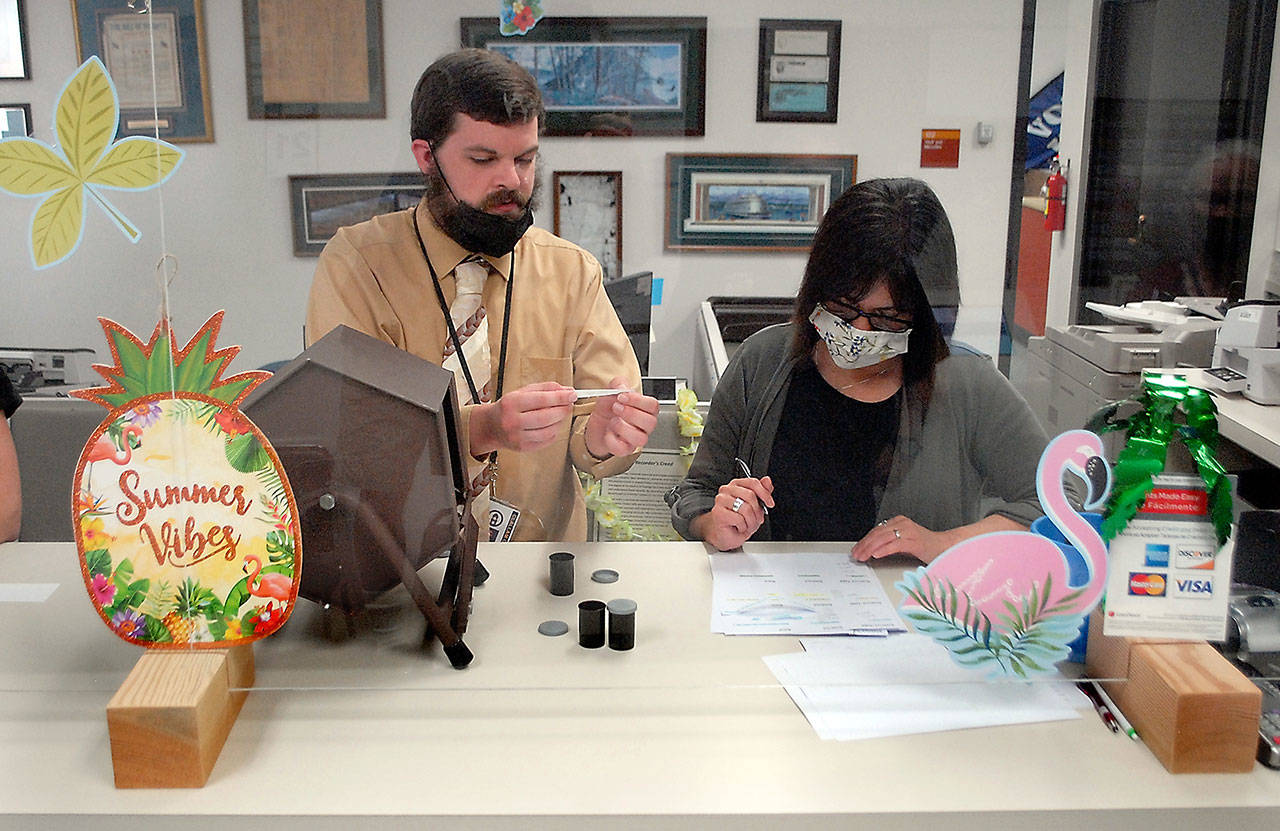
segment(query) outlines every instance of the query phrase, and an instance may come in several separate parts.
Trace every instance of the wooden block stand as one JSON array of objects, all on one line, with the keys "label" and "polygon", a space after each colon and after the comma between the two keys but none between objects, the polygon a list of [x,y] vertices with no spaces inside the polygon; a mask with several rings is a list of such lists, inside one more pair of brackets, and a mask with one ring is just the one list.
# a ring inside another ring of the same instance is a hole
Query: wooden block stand
[{"label": "wooden block stand", "polygon": [[1155,756],[1173,773],[1248,772],[1254,767],[1261,705],[1261,692],[1210,645],[1202,641],[1111,637],[1103,636],[1101,615],[1096,613],[1090,617],[1086,669],[1091,678],[1114,680],[1100,682]]},{"label": "wooden block stand", "polygon": [[107,718],[116,788],[175,788],[202,787],[206,782],[254,680],[253,645],[246,644],[229,649],[180,651],[152,650],[143,655],[107,705]]}]

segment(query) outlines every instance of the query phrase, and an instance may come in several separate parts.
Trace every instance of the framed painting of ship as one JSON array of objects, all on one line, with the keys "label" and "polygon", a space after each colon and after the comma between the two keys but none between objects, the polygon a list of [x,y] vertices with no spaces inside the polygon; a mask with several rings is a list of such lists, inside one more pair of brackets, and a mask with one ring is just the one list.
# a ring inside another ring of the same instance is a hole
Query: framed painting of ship
[{"label": "framed painting of ship", "polygon": [[502,36],[498,18],[461,18],[461,45],[485,48],[500,52],[528,69],[538,82],[546,109],[542,133],[547,136],[704,136],[707,17],[558,17],[546,16],[522,37]]},{"label": "framed painting of ship", "polygon": [[422,196],[423,186],[422,174],[416,171],[403,173],[364,173],[329,175],[290,175],[289,180],[294,249],[294,256],[318,256],[328,241],[340,227],[356,224],[376,216],[415,206]]},{"label": "framed painting of ship", "polygon": [[672,249],[755,250],[765,251],[808,250],[820,221],[832,201],[856,181],[856,155],[741,154],[690,154],[668,153],[666,157],[666,199],[665,248]]}]

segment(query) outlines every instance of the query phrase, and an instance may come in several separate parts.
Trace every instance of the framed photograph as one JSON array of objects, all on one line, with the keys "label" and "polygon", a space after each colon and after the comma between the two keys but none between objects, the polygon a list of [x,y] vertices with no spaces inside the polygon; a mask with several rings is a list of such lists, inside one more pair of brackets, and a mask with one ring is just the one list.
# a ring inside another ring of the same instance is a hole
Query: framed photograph
[{"label": "framed photograph", "polygon": [[26,137],[32,135],[32,117],[30,103],[11,103],[9,104],[0,104],[0,139],[15,137]]},{"label": "framed photograph", "polygon": [[757,121],[834,123],[837,119],[841,20],[784,20],[764,19],[760,21],[758,65]]},{"label": "framed photograph", "polygon": [[76,31],[78,63],[93,55],[99,56],[115,84],[120,106],[119,136],[154,135],[171,142],[212,142],[213,132],[203,20],[202,0],[153,0],[150,14],[140,13],[125,0],[71,0]]},{"label": "framed photograph", "polygon": [[248,107],[249,119],[294,118],[384,118],[386,109],[381,0],[243,0]]},{"label": "framed photograph", "polygon": [[371,173],[328,175],[295,175],[289,177],[291,214],[293,226],[294,254],[298,256],[318,256],[324,246],[340,227],[355,224],[376,216],[412,207],[419,202],[424,188],[423,177],[420,172],[406,173]]},{"label": "framed photograph", "polygon": [[543,133],[554,136],[704,135],[705,67],[707,18],[703,17],[545,17],[525,37],[501,37],[497,18],[462,18],[461,25],[462,44],[500,51],[530,70],[539,83],[547,113]]},{"label": "framed photograph", "polygon": [[24,0],[0,0],[0,79],[30,79],[31,76],[26,34]]},{"label": "framed photograph", "polygon": [[555,197],[553,233],[591,252],[602,265],[604,282],[608,282],[621,276],[622,250],[622,173],[618,171],[556,171],[553,175],[553,190]]},{"label": "framed photograph", "polygon": [[669,153],[666,157],[667,195],[665,246],[671,249],[765,250],[808,250],[823,215],[833,200],[856,181],[856,155],[794,155],[790,154],[744,155],[681,154]]}]

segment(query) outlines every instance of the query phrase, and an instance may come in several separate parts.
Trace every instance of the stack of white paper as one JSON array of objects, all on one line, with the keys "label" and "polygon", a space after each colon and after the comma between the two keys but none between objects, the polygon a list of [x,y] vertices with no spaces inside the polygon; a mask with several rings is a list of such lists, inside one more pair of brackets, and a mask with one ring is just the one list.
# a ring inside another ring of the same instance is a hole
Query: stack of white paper
[{"label": "stack of white paper", "polygon": [[1071,683],[1056,675],[1030,682],[990,679],[954,663],[942,646],[922,635],[901,634],[883,638],[803,638],[804,652],[764,657],[766,663],[822,739],[848,740],[996,725],[1080,718],[1078,708],[1088,704]]},{"label": "stack of white paper", "polygon": [[831,551],[781,554],[716,553],[709,555],[713,577],[711,631],[729,634],[882,634],[906,629],[877,578],[867,565],[850,561],[847,545]]}]

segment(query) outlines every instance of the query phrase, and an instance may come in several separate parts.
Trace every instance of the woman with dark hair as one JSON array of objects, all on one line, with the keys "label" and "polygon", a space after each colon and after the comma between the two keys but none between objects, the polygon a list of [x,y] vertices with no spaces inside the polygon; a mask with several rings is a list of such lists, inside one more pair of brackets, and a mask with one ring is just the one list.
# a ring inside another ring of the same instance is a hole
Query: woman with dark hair
[{"label": "woman with dark hair", "polygon": [[928,292],[955,294],[957,283],[955,240],[944,209],[929,186],[915,179],[879,179],[855,184],[832,204],[817,232],[790,323],[764,328],[742,343],[715,390],[702,438],[686,479],[668,494],[674,528],[685,538],[705,540],[721,551],[737,548],[746,540],[857,540],[851,554],[859,561],[905,553],[927,563],[956,542],[983,532],[1024,529],[1041,514],[1033,480],[1047,437],[1027,405],[986,356],[951,353],[928,300]]}]

